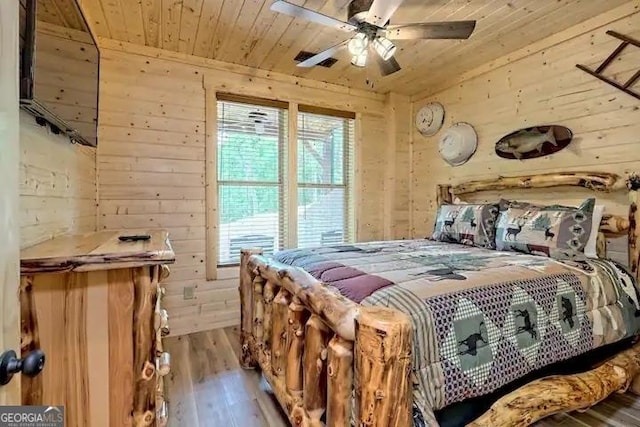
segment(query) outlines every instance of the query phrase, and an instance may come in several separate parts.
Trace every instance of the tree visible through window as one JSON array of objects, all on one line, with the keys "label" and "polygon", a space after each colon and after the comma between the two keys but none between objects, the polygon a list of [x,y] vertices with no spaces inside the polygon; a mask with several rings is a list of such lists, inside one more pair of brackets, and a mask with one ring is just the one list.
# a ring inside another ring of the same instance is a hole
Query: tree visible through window
[{"label": "tree visible through window", "polygon": [[[287,104],[270,102],[252,104],[230,100],[218,100],[218,206],[219,226],[218,265],[238,264],[241,249],[258,247],[269,253],[290,246],[307,246],[338,243],[351,240],[352,230],[351,206],[353,129],[353,119],[307,112],[302,108],[298,114],[297,127],[298,141],[290,141]],[[297,242],[287,235],[288,224],[297,224]],[[292,173],[297,184],[290,182],[291,173],[286,168],[293,164],[297,170]],[[289,162],[288,152],[297,151],[296,162]],[[294,204],[297,197],[297,211],[290,206],[289,199]]]}]

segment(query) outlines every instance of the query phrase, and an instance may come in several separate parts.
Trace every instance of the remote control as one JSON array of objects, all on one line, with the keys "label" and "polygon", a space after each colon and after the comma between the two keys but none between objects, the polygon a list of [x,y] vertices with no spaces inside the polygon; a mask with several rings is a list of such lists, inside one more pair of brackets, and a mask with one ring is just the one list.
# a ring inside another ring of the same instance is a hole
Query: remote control
[{"label": "remote control", "polygon": [[124,236],[119,236],[119,240],[125,242],[126,242],[147,241],[151,239],[151,235],[122,235]]}]

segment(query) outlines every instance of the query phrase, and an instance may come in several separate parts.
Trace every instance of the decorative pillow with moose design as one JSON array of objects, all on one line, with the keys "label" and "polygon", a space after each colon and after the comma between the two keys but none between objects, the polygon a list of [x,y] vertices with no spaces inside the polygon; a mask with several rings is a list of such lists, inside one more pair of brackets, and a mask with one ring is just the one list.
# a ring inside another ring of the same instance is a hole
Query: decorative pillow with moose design
[{"label": "decorative pillow with moose design", "polygon": [[495,226],[497,218],[499,212],[497,204],[460,204],[458,205],[443,205],[439,208],[434,231],[431,239],[446,242],[459,243],[491,249],[495,249]]},{"label": "decorative pillow with moose design", "polygon": [[595,203],[595,199],[588,199],[579,208],[574,208],[562,206],[549,206],[545,207],[524,204],[510,205],[507,209],[500,212],[496,233],[496,248],[500,250],[511,251],[545,256],[560,259],[572,259],[582,256],[591,232],[593,210]]}]

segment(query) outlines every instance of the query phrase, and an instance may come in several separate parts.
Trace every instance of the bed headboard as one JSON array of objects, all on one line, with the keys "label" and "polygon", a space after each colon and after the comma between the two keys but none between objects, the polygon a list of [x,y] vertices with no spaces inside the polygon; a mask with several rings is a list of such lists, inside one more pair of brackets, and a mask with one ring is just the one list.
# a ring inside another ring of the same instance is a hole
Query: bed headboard
[{"label": "bed headboard", "polygon": [[624,178],[616,174],[600,172],[556,172],[536,175],[505,177],[500,176],[494,179],[490,179],[470,181],[454,185],[444,184],[437,186],[437,205],[452,203],[454,197],[485,191],[493,191],[523,189],[536,189],[567,186],[581,187],[598,192],[610,192],[623,191],[628,192],[629,200],[629,209],[628,216],[605,214],[600,225],[600,232],[609,237],[628,236],[628,246],[629,266],[634,276],[640,281],[639,267],[640,259],[640,214],[638,210],[640,183],[640,178],[636,173]]}]

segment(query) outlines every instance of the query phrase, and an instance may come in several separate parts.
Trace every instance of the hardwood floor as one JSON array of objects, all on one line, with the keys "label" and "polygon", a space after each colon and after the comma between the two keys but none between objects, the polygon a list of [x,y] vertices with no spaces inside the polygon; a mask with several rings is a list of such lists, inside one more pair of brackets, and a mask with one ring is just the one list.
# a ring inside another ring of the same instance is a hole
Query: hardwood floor
[{"label": "hardwood floor", "polygon": [[239,329],[234,327],[198,333],[167,339],[166,346],[171,355],[172,365],[167,384],[170,419],[169,426],[177,427],[288,427],[287,419],[274,397],[266,391],[268,387],[261,378],[259,371],[241,369],[238,360],[239,344]]},{"label": "hardwood floor", "polygon": [[[171,427],[289,427],[286,417],[273,396],[267,391],[268,387],[261,378],[259,371],[243,370],[238,364],[238,355],[240,348],[238,327],[226,328],[166,339],[166,347],[171,354],[172,364],[167,384]],[[606,427],[627,427],[640,426],[640,398],[627,393],[613,396],[583,413],[562,414],[537,423],[535,427]]]}]

